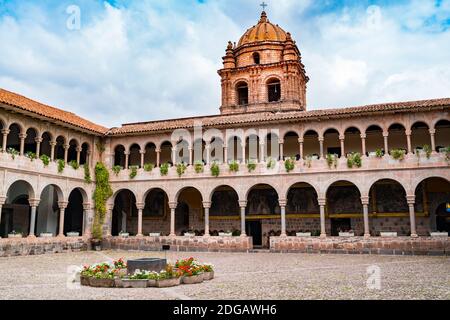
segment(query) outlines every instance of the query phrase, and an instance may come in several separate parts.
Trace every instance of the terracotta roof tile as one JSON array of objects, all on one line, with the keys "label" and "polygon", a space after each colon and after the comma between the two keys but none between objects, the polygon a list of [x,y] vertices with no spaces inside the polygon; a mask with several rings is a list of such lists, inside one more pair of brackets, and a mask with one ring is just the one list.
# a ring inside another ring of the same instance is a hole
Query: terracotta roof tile
[{"label": "terracotta roof tile", "polygon": [[307,111],[273,113],[269,112],[249,113],[245,114],[223,115],[189,118],[126,124],[119,128],[112,128],[107,135],[143,134],[144,133],[156,132],[186,128],[193,128],[195,122],[201,122],[203,127],[207,127],[231,125],[247,125],[252,123],[256,123],[276,121],[302,120],[331,117],[349,117],[353,115],[361,116],[367,114],[379,112],[404,112],[419,111],[422,109],[450,106],[450,98],[439,99],[416,101],[392,103],[369,105],[365,106],[344,108]]},{"label": "terracotta roof tile", "polygon": [[0,103],[3,103],[13,107],[55,120],[61,121],[68,124],[99,134],[105,134],[109,130],[102,126],[95,124],[72,113],[40,103],[20,95],[0,88]]}]

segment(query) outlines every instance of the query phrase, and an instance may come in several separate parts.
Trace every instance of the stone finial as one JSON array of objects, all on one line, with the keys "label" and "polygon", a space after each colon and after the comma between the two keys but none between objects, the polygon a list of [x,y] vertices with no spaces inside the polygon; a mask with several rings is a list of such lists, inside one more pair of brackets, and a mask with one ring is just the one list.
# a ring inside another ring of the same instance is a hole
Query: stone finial
[{"label": "stone finial", "polygon": [[228,41],[227,50],[233,50],[233,43],[230,41]]}]

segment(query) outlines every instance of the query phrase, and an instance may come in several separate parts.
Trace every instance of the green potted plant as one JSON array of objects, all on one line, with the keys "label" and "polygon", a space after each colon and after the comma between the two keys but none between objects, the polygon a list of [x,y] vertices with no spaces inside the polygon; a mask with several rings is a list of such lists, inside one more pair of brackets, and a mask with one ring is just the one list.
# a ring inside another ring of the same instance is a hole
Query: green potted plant
[{"label": "green potted plant", "polygon": [[214,279],[214,265],[207,263],[202,265],[203,271],[203,278],[205,281],[209,281]]},{"label": "green potted plant", "polygon": [[294,170],[295,168],[295,162],[294,158],[286,158],[284,162],[285,168],[288,173]]},{"label": "green potted plant", "polygon": [[150,272],[146,271],[136,271],[135,273],[127,278],[123,278],[122,280],[122,284],[124,288],[147,288],[150,277]]},{"label": "green potted plant", "polygon": [[194,165],[195,172],[198,174],[203,173],[204,171],[204,165],[202,161],[196,161]]},{"label": "green potted plant", "polygon": [[11,147],[9,148],[7,148],[6,152],[11,155],[12,159],[14,160],[17,155],[19,155],[19,152],[15,149]]},{"label": "green potted plant", "polygon": [[182,175],[184,175],[187,168],[187,166],[183,163],[181,163],[177,165],[177,171],[178,177],[182,177]]},{"label": "green potted plant", "polygon": [[73,160],[69,162],[69,164],[74,170],[78,170],[79,168],[79,163],[75,160]]},{"label": "green potted plant", "polygon": [[129,169],[130,170],[129,174],[129,178],[132,180],[137,176],[138,168],[140,167],[136,166],[130,166]]},{"label": "green potted plant", "polygon": [[92,179],[91,177],[89,165],[86,162],[83,167],[84,171],[84,179],[87,184],[88,184],[92,183]]},{"label": "green potted plant", "polygon": [[327,164],[330,169],[333,167],[336,169],[337,168],[338,160],[337,161],[338,156],[335,154],[327,154],[326,158]]},{"label": "green potted plant", "polygon": [[40,156],[40,160],[41,160],[44,166],[45,167],[47,167],[49,165],[51,158],[44,154]]},{"label": "green potted plant", "polygon": [[270,157],[267,160],[266,166],[267,164],[267,169],[270,169],[271,170],[275,168],[276,164],[276,163],[275,159],[274,159]]},{"label": "green potted plant", "polygon": [[350,169],[356,166],[357,168],[361,168],[362,164],[362,160],[361,155],[360,153],[354,153],[356,152],[349,154],[347,157],[347,165]]},{"label": "green potted plant", "polygon": [[153,168],[154,170],[154,165],[151,163],[147,163],[145,164],[144,165],[144,171],[147,172],[152,172]]},{"label": "green potted plant", "polygon": [[220,172],[220,168],[218,164],[219,163],[213,162],[210,168],[212,176],[217,177],[219,176]]},{"label": "green potted plant", "polygon": [[165,163],[161,165],[160,168],[160,172],[161,176],[166,176],[168,174],[169,168],[169,164],[167,163]]},{"label": "green potted plant", "polygon": [[239,163],[237,161],[233,161],[229,164],[229,168],[230,172],[238,172],[239,170]]},{"label": "green potted plant", "polygon": [[115,175],[118,176],[121,170],[123,170],[123,166],[122,168],[120,165],[116,165],[112,167],[112,170]]},{"label": "green potted plant", "polygon": [[62,173],[63,172],[65,167],[65,163],[63,159],[58,159],[57,162],[57,167],[58,173]]},{"label": "green potted plant", "polygon": [[247,168],[249,172],[255,171],[256,170],[256,166],[257,166],[255,161],[251,160],[247,163]]},{"label": "green potted plant", "polygon": [[36,153],[29,151],[25,154],[26,157],[30,159],[31,163],[32,162],[36,159],[37,159]]},{"label": "green potted plant", "polygon": [[404,160],[404,159],[406,152],[405,150],[399,149],[395,149],[391,150],[391,157],[395,160],[401,161]]},{"label": "green potted plant", "polygon": [[156,286],[159,288],[163,288],[176,286],[180,285],[182,273],[178,271],[176,271],[172,265],[168,264],[165,270],[159,273],[156,282]]}]

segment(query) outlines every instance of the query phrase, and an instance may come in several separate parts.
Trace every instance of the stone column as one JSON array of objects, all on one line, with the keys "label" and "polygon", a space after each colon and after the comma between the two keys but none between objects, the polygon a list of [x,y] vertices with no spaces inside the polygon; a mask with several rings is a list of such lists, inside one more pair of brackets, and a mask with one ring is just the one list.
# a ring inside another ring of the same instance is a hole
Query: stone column
[{"label": "stone column", "polygon": [[300,159],[303,160],[304,158],[304,140],[303,138],[299,138],[298,140],[299,144]]},{"label": "stone column", "polygon": [[138,203],[136,204],[138,211],[138,228],[137,237],[143,237],[143,211],[145,207],[145,203]]},{"label": "stone column", "polygon": [[10,132],[11,131],[7,129],[3,129],[1,132],[3,136],[2,145],[2,152],[6,152],[7,146],[7,137]]},{"label": "stone column", "polygon": [[320,217],[321,233],[320,237],[323,238],[327,237],[326,233],[325,216],[325,211],[326,199],[322,198],[323,199],[318,199],[318,201],[320,208]]},{"label": "stone column", "polygon": [[209,211],[211,207],[211,202],[203,202],[204,211],[205,215],[205,232],[204,236],[207,237],[211,236],[210,235],[209,215]]},{"label": "stone column", "polygon": [[247,201],[239,201],[239,204],[241,212],[241,237],[246,237],[246,211]]},{"label": "stone column", "polygon": [[287,236],[286,229],[286,210],[287,200],[279,200],[279,204],[281,211],[281,237],[285,237]]},{"label": "stone column", "polygon": [[64,145],[64,161],[67,165],[68,159],[68,151],[70,147],[70,145],[66,144],[68,145]]},{"label": "stone column", "polygon": [[171,211],[170,222],[170,237],[174,237],[176,236],[175,223],[175,211],[177,207],[177,202],[170,202],[169,205]]},{"label": "stone column", "polygon": [[210,159],[211,157],[211,150],[210,150],[211,148],[210,143],[207,143],[205,147],[206,155],[206,165],[209,165],[211,161]]},{"label": "stone column", "polygon": [[384,146],[385,156],[388,156],[389,154],[389,147],[388,142],[389,132],[383,132]]},{"label": "stone column", "polygon": [[432,153],[436,153],[436,146],[435,137],[436,131],[435,129],[431,129],[429,130],[431,141],[431,145]]},{"label": "stone column", "polygon": [[67,207],[68,203],[63,201],[59,201],[58,204],[60,210],[59,223],[59,232],[58,237],[64,237],[64,226],[65,210]]},{"label": "stone column", "polygon": [[341,151],[341,158],[345,158],[346,157],[345,148],[345,135],[340,135],[342,136],[339,136]]},{"label": "stone column", "polygon": [[320,158],[323,159],[324,159],[324,139],[323,137],[319,137],[320,151]]},{"label": "stone column", "polygon": [[225,165],[228,161],[228,147],[225,143],[223,146],[224,152],[224,156],[223,163],[225,163]]},{"label": "stone column", "polygon": [[413,153],[412,150],[411,137],[412,131],[410,130],[406,130],[405,132],[407,140],[407,144],[408,154],[412,154]]},{"label": "stone column", "polygon": [[157,159],[156,161],[157,163],[156,162],[156,167],[160,167],[160,160],[161,150],[159,149],[157,149],[155,150]]},{"label": "stone column", "polygon": [[367,151],[366,148],[366,138],[367,138],[366,134],[361,134],[360,137],[361,137],[362,149],[362,155],[365,156],[366,156]]},{"label": "stone column", "polygon": [[369,216],[369,198],[370,197],[366,196],[361,197],[361,198],[363,209],[364,228],[364,237],[366,238],[368,238],[372,235],[370,235]]},{"label": "stone column", "polygon": [[246,162],[246,144],[244,141],[242,144],[242,163],[245,164]]},{"label": "stone column", "polygon": [[189,154],[189,165],[192,166],[193,164],[193,148],[191,147],[188,148]]},{"label": "stone column", "polygon": [[83,236],[86,238],[90,238],[92,235],[91,214],[92,210],[91,208],[91,204],[89,203],[83,203]]},{"label": "stone column", "polygon": [[31,237],[31,238],[35,237],[35,231],[36,217],[36,213],[38,205],[39,205],[40,199],[30,199],[29,202],[31,209],[30,225],[29,230],[29,237]]},{"label": "stone column", "polygon": [[80,163],[81,153],[82,149],[81,147],[77,147],[76,149],[77,155],[76,154],[76,159],[78,166]]},{"label": "stone column", "polygon": [[145,156],[146,152],[145,150],[140,150],[140,157],[141,155],[140,162],[140,168],[144,168],[145,162],[144,164],[145,160]]},{"label": "stone column", "polygon": [[259,158],[259,162],[262,163],[265,161],[265,144],[266,143],[262,142],[259,147],[260,147]]},{"label": "stone column", "polygon": [[28,135],[21,133],[23,134],[19,134],[20,144],[20,155],[23,156],[24,154],[25,140],[27,136]]},{"label": "stone column", "polygon": [[6,200],[6,196],[0,196],[0,222],[1,224],[2,214],[2,207],[4,204]]},{"label": "stone column", "polygon": [[171,161],[174,167],[177,163],[176,162],[176,155],[177,149],[176,147],[172,147],[171,152],[172,150],[171,157]]},{"label": "stone column", "polygon": [[284,159],[284,140],[280,139],[279,141],[279,145],[280,159],[282,162]]},{"label": "stone column", "polygon": [[408,195],[406,196],[409,209],[410,218],[411,232],[411,237],[416,238],[418,237],[416,229],[415,212],[415,207],[414,209],[415,201],[415,196],[413,195]]},{"label": "stone column", "polygon": [[40,154],[40,147],[43,140],[42,138],[37,138],[35,139],[36,145],[36,156],[39,160]]},{"label": "stone column", "polygon": [[51,149],[51,156],[50,154],[51,161],[54,161],[55,159],[55,148],[57,144],[55,141],[51,141],[50,143]]},{"label": "stone column", "polygon": [[125,168],[123,169],[127,170],[129,167],[129,160],[130,152],[126,152],[124,153],[125,155]]}]

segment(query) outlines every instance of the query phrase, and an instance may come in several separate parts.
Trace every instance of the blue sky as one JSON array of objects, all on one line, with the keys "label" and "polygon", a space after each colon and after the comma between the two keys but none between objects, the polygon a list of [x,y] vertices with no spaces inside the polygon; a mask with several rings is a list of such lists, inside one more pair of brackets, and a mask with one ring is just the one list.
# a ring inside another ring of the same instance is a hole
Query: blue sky
[{"label": "blue sky", "polygon": [[[84,0],[0,0],[0,87],[23,94],[32,98],[76,113],[106,126],[118,126],[123,123],[200,115],[218,114],[220,102],[220,80],[217,74],[228,40],[237,41],[247,28],[255,24],[260,16],[260,0],[112,0],[106,1]],[[311,81],[308,85],[308,109],[333,108],[383,102],[450,97],[450,0],[349,1],[313,0],[266,0],[269,19],[292,33],[302,53],[302,58]],[[80,29],[70,30],[66,21],[72,17],[66,8],[75,4],[80,10]]]}]

